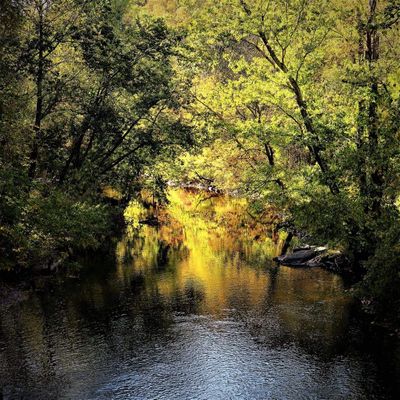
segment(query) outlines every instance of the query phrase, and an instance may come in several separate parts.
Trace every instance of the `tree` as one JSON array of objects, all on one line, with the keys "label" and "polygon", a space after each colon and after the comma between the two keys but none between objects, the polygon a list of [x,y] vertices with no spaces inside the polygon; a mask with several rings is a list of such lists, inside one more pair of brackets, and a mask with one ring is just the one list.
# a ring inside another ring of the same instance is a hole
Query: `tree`
[{"label": "tree", "polygon": [[[311,234],[316,241],[330,242],[345,251],[365,276],[364,288],[374,282],[374,297],[383,299],[385,293],[398,286],[398,265],[392,261],[384,274],[380,273],[383,253],[390,252],[398,260],[399,193],[398,60],[398,3],[389,1],[366,1],[355,4],[345,1],[284,0],[275,2],[226,0],[219,2],[191,2],[187,9],[192,18],[188,41],[192,49],[191,68],[196,59],[196,70],[193,89],[193,112],[208,116],[210,135],[234,143],[249,163],[238,178],[243,192],[257,203],[276,204],[290,224]],[[363,295],[372,293],[368,288]],[[228,163],[224,169],[232,170]]]},{"label": "tree", "polygon": [[[172,155],[191,144],[191,131],[178,112],[182,94],[177,88],[172,62],[181,37],[167,28],[163,20],[142,16],[125,1],[60,0],[27,0],[7,3],[5,17],[14,20],[15,28],[2,43],[6,56],[0,67],[8,73],[5,85],[9,89],[2,94],[1,103],[14,109],[0,117],[5,135],[2,146],[4,172],[1,181],[4,203],[1,214],[2,232],[1,238],[2,246],[11,257],[15,257],[23,264],[54,258],[58,251],[67,251],[71,247],[99,245],[99,240],[107,229],[109,211],[103,209],[103,189],[109,186],[124,192],[125,202],[139,190],[145,179],[146,168],[152,165],[160,154]],[[82,240],[75,233],[82,231],[86,218],[93,231],[85,232],[89,237]],[[65,230],[71,218],[81,228]],[[19,162],[6,154],[7,145],[18,157]],[[54,207],[59,210],[59,218],[54,218]],[[97,214],[99,224],[90,224]],[[16,143],[11,143],[15,136],[22,138]],[[16,176],[22,184],[15,188]],[[12,114],[18,104],[19,114]],[[49,249],[42,254],[42,247]],[[41,257],[28,256],[32,253]]]}]

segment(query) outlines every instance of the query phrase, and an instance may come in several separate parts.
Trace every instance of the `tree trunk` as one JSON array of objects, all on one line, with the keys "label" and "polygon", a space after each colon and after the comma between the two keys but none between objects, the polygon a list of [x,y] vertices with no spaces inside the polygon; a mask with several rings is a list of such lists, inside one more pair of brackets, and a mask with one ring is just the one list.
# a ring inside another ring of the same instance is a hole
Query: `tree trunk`
[{"label": "tree trunk", "polygon": [[377,0],[369,0],[369,16],[366,29],[366,59],[369,65],[370,77],[370,95],[368,109],[368,119],[367,123],[368,127],[369,155],[369,159],[371,164],[370,183],[370,187],[369,196],[371,200],[370,212],[377,217],[381,214],[382,202],[384,187],[384,178],[382,161],[379,156],[379,151],[378,100],[379,96],[378,77],[376,76],[375,65],[379,58],[379,34],[376,20]]},{"label": "tree trunk", "polygon": [[[332,174],[328,165],[321,154],[322,147],[320,143],[320,140],[316,131],[311,117],[309,114],[307,104],[303,97],[301,89],[296,79],[289,75],[288,80],[291,89],[295,96],[296,102],[301,114],[306,131],[309,133],[312,139],[312,143],[307,146],[315,161],[318,165],[325,179],[325,181],[331,192],[331,193],[335,195],[339,193],[339,188]],[[271,46],[264,32],[259,31],[259,36],[263,43],[276,67],[287,75],[289,71],[285,63],[279,59],[274,50]]]},{"label": "tree trunk", "polygon": [[43,113],[43,90],[44,68],[44,35],[43,31],[44,19],[44,7],[42,1],[40,0],[38,6],[39,20],[37,25],[38,33],[38,67],[36,75],[36,108],[35,115],[33,144],[30,156],[30,165],[28,175],[32,180],[35,177],[37,169],[39,154],[39,144],[41,132],[41,125]]}]

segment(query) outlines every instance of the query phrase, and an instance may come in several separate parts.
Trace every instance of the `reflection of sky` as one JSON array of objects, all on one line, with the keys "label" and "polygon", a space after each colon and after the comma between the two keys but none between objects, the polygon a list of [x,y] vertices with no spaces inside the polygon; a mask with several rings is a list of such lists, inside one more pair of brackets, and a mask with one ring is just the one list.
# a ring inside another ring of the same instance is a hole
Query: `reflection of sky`
[{"label": "reflection of sky", "polygon": [[[345,399],[385,398],[383,388],[396,382],[389,377],[396,372],[388,367],[384,384],[377,377],[378,368],[373,356],[363,348],[357,351],[357,341],[363,335],[359,327],[350,322],[349,298],[345,296],[340,278],[320,269],[292,269],[285,267],[275,268],[270,259],[276,245],[265,236],[255,243],[249,240],[254,234],[232,232],[232,220],[226,225],[209,223],[201,215],[188,213],[173,202],[170,211],[174,218],[158,229],[145,227],[136,241],[125,238],[119,243],[117,267],[96,259],[80,281],[73,281],[57,287],[52,293],[37,293],[29,300],[0,313],[0,378],[4,398],[50,399],[54,398],[81,399]],[[217,220],[231,211],[225,199],[217,214],[211,209]],[[205,213],[211,211],[203,205]]]}]

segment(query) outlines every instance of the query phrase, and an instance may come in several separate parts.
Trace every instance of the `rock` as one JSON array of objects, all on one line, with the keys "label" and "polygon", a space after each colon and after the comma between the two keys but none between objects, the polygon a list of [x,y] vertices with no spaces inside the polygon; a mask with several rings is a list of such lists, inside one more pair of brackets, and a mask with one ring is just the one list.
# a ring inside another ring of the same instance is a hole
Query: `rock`
[{"label": "rock", "polygon": [[342,275],[342,276],[351,280],[357,279],[357,277],[360,277],[358,272],[354,269],[354,265],[352,265],[346,255],[338,251],[334,252],[330,251],[328,254],[326,247],[306,246],[294,249],[292,254],[284,255],[274,258],[274,261],[286,266],[297,267],[320,267],[335,273]]},{"label": "rock", "polygon": [[306,262],[306,266],[309,267],[323,267],[324,265],[323,260],[324,256],[323,255],[319,255]]},{"label": "rock", "polygon": [[308,250],[312,249],[312,246],[309,245],[305,245],[301,247],[297,247],[293,249],[293,253],[301,251]]},{"label": "rock", "polygon": [[297,249],[291,254],[280,256],[275,258],[274,260],[283,265],[295,267],[309,267],[320,266],[321,262],[321,255],[328,250],[324,247],[313,247],[309,246],[311,247]]},{"label": "rock", "polygon": [[353,279],[357,279],[358,272],[355,270],[355,266],[351,264],[350,260],[343,254],[339,252],[327,254],[321,258],[321,266],[326,269],[332,272],[337,273],[345,277]]}]

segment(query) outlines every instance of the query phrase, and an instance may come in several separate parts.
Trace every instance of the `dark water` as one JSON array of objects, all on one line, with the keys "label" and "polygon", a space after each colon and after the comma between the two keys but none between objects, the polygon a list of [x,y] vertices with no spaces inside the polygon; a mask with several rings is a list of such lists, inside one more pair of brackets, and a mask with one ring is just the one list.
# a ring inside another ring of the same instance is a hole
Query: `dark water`
[{"label": "dark water", "polygon": [[[176,220],[159,229],[144,227],[136,240],[124,238],[117,247],[117,261],[98,258],[89,260],[80,280],[69,279],[53,287],[52,292],[38,291],[24,301],[0,310],[0,380],[3,399],[399,399],[400,351],[398,345],[368,332],[352,311],[351,302],[339,277],[318,269],[302,270],[282,267],[278,269],[269,261],[274,252],[273,245],[267,240],[250,241],[248,236],[186,214],[174,208],[170,211]],[[225,209],[219,211],[223,216],[232,211]]]}]

